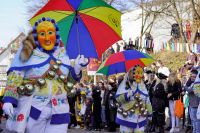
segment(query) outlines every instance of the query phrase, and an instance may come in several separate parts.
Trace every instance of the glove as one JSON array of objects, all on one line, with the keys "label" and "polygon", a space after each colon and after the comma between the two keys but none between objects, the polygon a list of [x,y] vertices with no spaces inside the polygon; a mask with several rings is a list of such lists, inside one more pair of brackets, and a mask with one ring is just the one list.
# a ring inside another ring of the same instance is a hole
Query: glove
[{"label": "glove", "polygon": [[89,59],[85,58],[84,55],[78,55],[76,59],[75,60],[75,64],[74,69],[76,74],[79,75],[82,68],[83,67],[85,67],[88,63],[89,65]]},{"label": "glove", "polygon": [[4,103],[3,106],[3,110],[5,113],[6,114],[10,117],[14,116],[13,115],[13,105],[10,103]]}]

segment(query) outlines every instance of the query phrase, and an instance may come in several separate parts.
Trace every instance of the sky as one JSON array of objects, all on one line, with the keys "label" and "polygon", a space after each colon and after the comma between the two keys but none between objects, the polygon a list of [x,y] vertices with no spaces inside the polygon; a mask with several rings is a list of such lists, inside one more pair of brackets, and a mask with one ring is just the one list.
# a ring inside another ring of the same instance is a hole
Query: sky
[{"label": "sky", "polygon": [[[30,26],[28,20],[30,17],[30,13],[28,16],[27,11],[27,6],[31,4],[31,5],[39,3],[40,0],[6,0],[1,0],[0,9],[0,47],[7,47],[8,44],[14,39],[22,32],[26,33],[30,30]],[[129,0],[123,0],[127,2]],[[118,7],[115,4],[116,8]],[[28,1],[30,2],[28,3],[27,1]]]},{"label": "sky", "polygon": [[28,32],[29,29],[28,16],[26,12],[26,8],[27,6],[24,1],[25,0],[1,0],[0,9],[0,47],[5,47],[22,32]]}]

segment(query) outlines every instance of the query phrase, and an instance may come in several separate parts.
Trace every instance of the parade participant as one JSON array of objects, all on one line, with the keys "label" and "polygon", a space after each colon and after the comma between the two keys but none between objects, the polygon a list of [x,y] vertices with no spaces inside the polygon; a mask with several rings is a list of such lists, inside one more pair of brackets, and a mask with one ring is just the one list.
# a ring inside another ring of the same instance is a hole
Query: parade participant
[{"label": "parade participant", "polygon": [[23,104],[22,98],[26,96],[32,97],[30,104],[31,104],[29,118],[28,118],[22,114],[21,115],[19,120],[17,116],[17,121],[20,120],[21,121],[27,118],[27,123],[24,128],[26,133],[66,133],[67,131],[69,121],[70,123],[69,105],[67,101],[67,90],[73,87],[74,80],[79,81],[82,75],[81,70],[82,66],[87,64],[89,62],[81,55],[76,58],[74,68],[71,66],[69,58],[66,53],[65,48],[61,46],[59,34],[59,30],[55,21],[55,20],[48,18],[43,18],[36,22],[32,32],[28,36],[23,42],[23,46],[19,49],[14,59],[8,72],[8,80],[6,88],[4,95],[4,103],[3,108],[5,113],[11,118],[15,115],[13,112],[18,109],[19,105]]},{"label": "parade participant", "polygon": [[147,90],[144,83],[143,82],[143,71],[142,67],[138,66],[135,66],[126,74],[123,80],[120,84],[117,91],[116,95],[116,99],[119,105],[118,109],[117,110],[117,116],[116,121],[120,126],[120,133],[142,133],[144,132],[144,128],[148,121],[147,118],[151,118],[152,110]]}]

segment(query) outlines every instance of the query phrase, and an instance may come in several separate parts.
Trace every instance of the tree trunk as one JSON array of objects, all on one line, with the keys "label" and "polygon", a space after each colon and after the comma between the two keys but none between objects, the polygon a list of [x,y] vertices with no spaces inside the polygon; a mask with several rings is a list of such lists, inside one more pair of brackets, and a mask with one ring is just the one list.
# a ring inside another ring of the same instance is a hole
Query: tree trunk
[{"label": "tree trunk", "polygon": [[175,10],[176,15],[178,24],[179,24],[180,32],[181,38],[181,42],[179,43],[182,43],[182,41],[187,42],[187,41],[184,34],[183,29],[182,19],[181,18],[178,11],[175,0],[172,0],[172,4]]},{"label": "tree trunk", "polygon": [[196,11],[194,0],[190,0],[190,1],[192,8],[193,12],[197,17],[197,18],[200,22],[200,14],[198,14],[197,9]]}]

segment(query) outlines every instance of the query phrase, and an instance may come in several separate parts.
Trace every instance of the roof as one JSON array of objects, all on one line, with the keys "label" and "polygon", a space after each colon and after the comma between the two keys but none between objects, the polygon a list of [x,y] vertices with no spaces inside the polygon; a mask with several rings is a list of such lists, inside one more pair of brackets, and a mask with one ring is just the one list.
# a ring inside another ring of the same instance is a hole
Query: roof
[{"label": "roof", "polygon": [[8,44],[8,46],[1,51],[0,56],[9,48],[10,48],[13,43],[17,41],[19,41],[17,40],[21,37],[25,37],[25,34],[23,32],[21,33],[13,40]]}]

